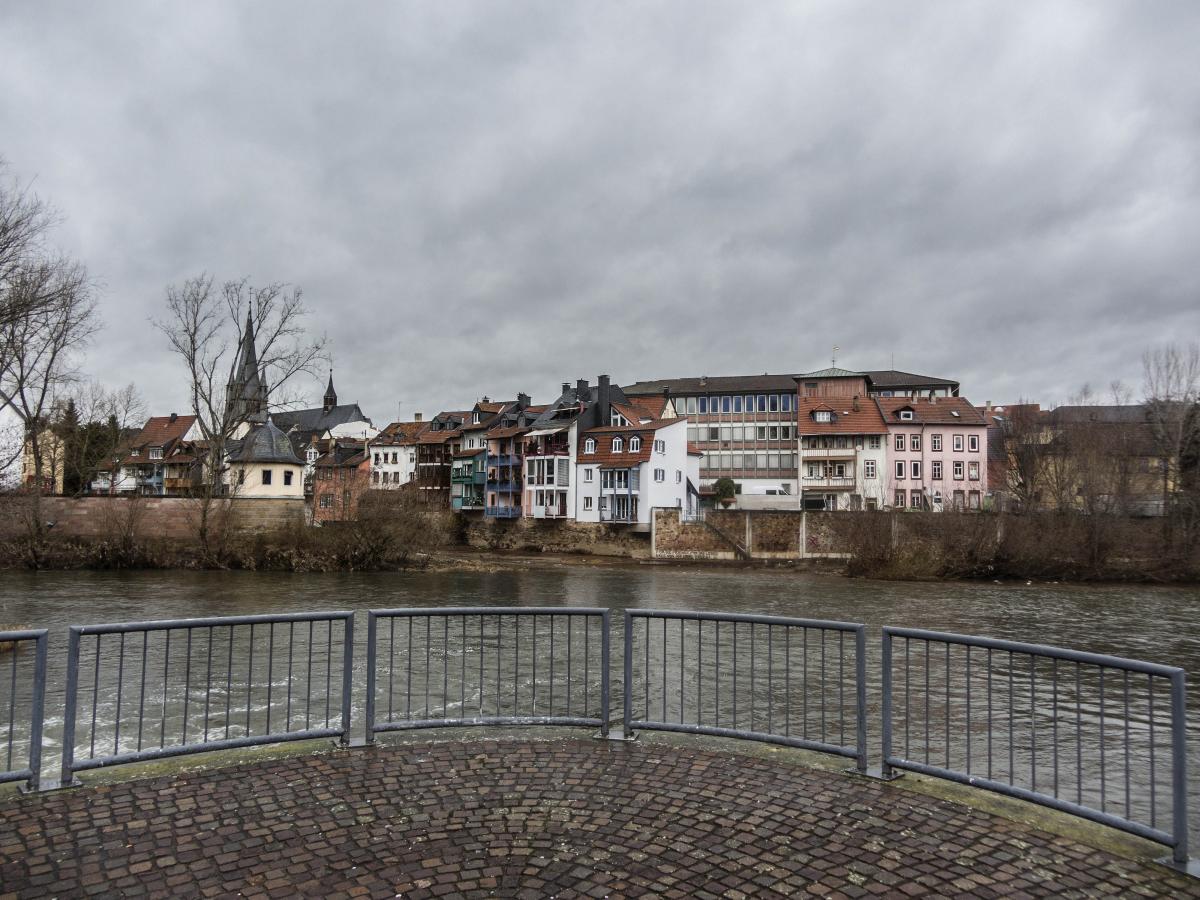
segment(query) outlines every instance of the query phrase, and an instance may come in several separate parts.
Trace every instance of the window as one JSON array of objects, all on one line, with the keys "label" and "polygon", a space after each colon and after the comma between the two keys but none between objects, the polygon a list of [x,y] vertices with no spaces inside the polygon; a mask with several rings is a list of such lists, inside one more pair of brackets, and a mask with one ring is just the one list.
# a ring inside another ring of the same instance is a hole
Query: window
[{"label": "window", "polygon": [[914,509],[920,509],[923,505],[923,497],[920,491],[914,490],[910,492],[910,507]]},{"label": "window", "polygon": [[894,449],[898,452],[903,452],[905,449],[905,435],[901,434],[896,434],[894,440]]},{"label": "window", "polygon": [[813,415],[816,422],[821,423],[828,423],[832,422],[832,413],[828,410],[816,410]]},{"label": "window", "polygon": [[780,399],[778,395],[773,394],[769,396],[769,411],[774,412],[779,411],[779,403]]},{"label": "window", "polygon": [[868,438],[867,444],[868,448],[877,450],[881,448],[882,443],[881,436],[877,435],[873,435]]},{"label": "window", "polygon": [[931,461],[931,479],[935,481],[940,481],[943,477],[943,463],[939,460]]},{"label": "window", "polygon": [[686,397],[685,412],[692,415],[696,414],[697,410],[697,397]]},{"label": "window", "polygon": [[963,436],[957,434],[952,437],[953,443],[953,452],[963,452]]},{"label": "window", "polygon": [[320,498],[319,506],[322,508],[332,508],[332,496],[329,494],[322,494]]},{"label": "window", "polygon": [[618,453],[623,451],[623,440],[620,436],[612,438],[612,452]]},{"label": "window", "polygon": [[970,435],[968,438],[968,450],[971,452],[979,452],[979,439],[978,435]]},{"label": "window", "polygon": [[596,450],[596,444],[595,439],[590,437],[585,440],[584,450],[585,454],[594,454]]},{"label": "window", "polygon": [[[290,470],[284,470],[283,475],[283,482],[285,486],[291,486],[293,482],[293,472]],[[373,474],[378,475],[378,472]]]},{"label": "window", "polygon": [[398,464],[398,452],[392,452],[391,457],[391,464]]},{"label": "window", "polygon": [[906,504],[906,492],[902,490],[895,491],[895,499],[894,506],[898,508],[903,508]]},{"label": "window", "polygon": [[238,484],[241,485],[245,483],[245,469],[239,469],[238,474]]},{"label": "window", "polygon": [[767,399],[766,395],[757,395],[757,411],[762,412],[767,412]]},{"label": "window", "polygon": [[910,465],[911,473],[911,477],[914,479],[921,479],[921,461],[913,460]]},{"label": "window", "polygon": [[941,452],[942,448],[942,434],[931,434],[931,450],[934,452]]},{"label": "window", "polygon": [[905,477],[906,469],[904,461],[896,461],[895,466],[895,475],[896,479],[904,479]]},{"label": "window", "polygon": [[593,507],[593,497],[589,496],[585,496],[583,499],[583,507],[585,511],[590,511]]},{"label": "window", "polygon": [[743,397],[739,395],[732,398],[733,404],[733,412],[738,413],[742,412],[743,408]]},{"label": "window", "polygon": [[973,491],[975,490],[969,492],[968,496],[969,500],[969,508],[975,510],[980,509],[980,502],[981,496],[979,491]]},{"label": "window", "polygon": [[910,450],[918,453],[921,449],[921,436],[917,434],[910,435]]},{"label": "window", "polygon": [[903,421],[913,421],[913,411],[908,409],[904,409],[899,412],[899,418]]},{"label": "window", "polygon": [[153,460],[161,460],[163,457],[163,451],[161,447],[153,447],[149,449],[149,458]]},{"label": "window", "polygon": [[953,466],[953,476],[954,480],[963,480],[964,474],[964,467],[962,461],[954,461]]},{"label": "window", "polygon": [[707,414],[708,410],[708,397],[698,397],[698,412],[701,414]]},{"label": "window", "polygon": [[676,470],[676,480],[677,485],[682,483],[682,470]]},{"label": "window", "polygon": [[723,396],[721,399],[721,411],[728,414],[731,410],[731,397],[727,396]]},{"label": "window", "polygon": [[659,453],[665,453],[665,440],[654,440],[654,450]]},{"label": "window", "polygon": [[657,467],[654,471],[654,478],[655,482],[665,482],[665,470]]},{"label": "window", "polygon": [[639,436],[635,436],[630,439],[629,446],[629,452],[636,452],[640,451],[641,439]]},{"label": "window", "polygon": [[876,460],[864,460],[864,478],[869,479],[876,479]]},{"label": "window", "polygon": [[770,440],[779,440],[779,427],[775,425],[770,425],[772,426],[768,426],[768,435]]},{"label": "window", "polygon": [[590,467],[585,467],[583,471],[584,471],[584,482],[589,483],[593,482],[594,476],[594,470]]},{"label": "window", "polygon": [[791,411],[793,398],[791,394],[786,394],[781,396],[780,407],[783,412]]},{"label": "window", "polygon": [[968,463],[968,480],[977,481],[980,479],[980,468],[978,462],[973,461]]},{"label": "window", "polygon": [[833,471],[834,477],[841,478],[846,478],[846,463],[837,463],[833,466],[834,472]]},{"label": "window", "polygon": [[377,452],[373,454],[373,465],[378,466],[381,464],[380,454]]},{"label": "window", "polygon": [[273,474],[271,469],[264,469],[262,472],[262,485],[272,485],[272,476]]}]

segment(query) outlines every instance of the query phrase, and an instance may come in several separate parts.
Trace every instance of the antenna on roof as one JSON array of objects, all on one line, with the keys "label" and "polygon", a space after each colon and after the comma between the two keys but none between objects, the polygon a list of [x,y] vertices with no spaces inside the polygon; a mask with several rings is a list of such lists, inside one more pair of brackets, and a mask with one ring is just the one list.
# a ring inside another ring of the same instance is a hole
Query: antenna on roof
[{"label": "antenna on roof", "polygon": [[840,348],[836,345],[834,345],[831,360],[831,367],[836,369],[836,355]]}]

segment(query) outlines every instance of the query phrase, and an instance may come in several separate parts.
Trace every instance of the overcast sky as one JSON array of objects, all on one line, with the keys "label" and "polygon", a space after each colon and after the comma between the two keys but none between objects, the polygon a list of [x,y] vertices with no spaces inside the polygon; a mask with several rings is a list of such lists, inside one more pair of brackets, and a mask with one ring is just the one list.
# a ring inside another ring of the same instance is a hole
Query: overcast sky
[{"label": "overcast sky", "polygon": [[608,373],[619,383],[657,377],[806,371],[828,365],[834,344],[845,368],[896,368],[958,379],[970,399],[1063,401],[1083,383],[1139,382],[1143,348],[1200,334],[1200,2],[1011,3],[516,2],[308,3],[47,3],[0,5],[0,157],[66,216],[54,239],[102,281],[100,331],[84,366],[112,386],[134,380],[156,414],[187,408],[180,367],[147,320],[160,314],[166,286],[199,273],[296,283],[306,292],[312,330],[329,335],[341,401],[357,401],[378,422],[472,404],[480,395],[548,397],[562,381]]}]

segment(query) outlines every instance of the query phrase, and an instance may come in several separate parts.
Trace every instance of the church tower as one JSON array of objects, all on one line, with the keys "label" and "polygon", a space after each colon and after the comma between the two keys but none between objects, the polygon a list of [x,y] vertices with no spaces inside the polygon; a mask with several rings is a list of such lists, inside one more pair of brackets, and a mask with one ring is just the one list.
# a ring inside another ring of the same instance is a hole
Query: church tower
[{"label": "church tower", "polygon": [[255,347],[252,317],[248,309],[244,334],[240,342],[232,378],[227,386],[226,407],[227,418],[232,422],[249,421],[263,421],[268,409],[268,394],[265,373],[260,371]]},{"label": "church tower", "polygon": [[337,395],[332,380],[332,370],[330,370],[328,384],[323,399],[323,411],[328,412],[337,406]]}]

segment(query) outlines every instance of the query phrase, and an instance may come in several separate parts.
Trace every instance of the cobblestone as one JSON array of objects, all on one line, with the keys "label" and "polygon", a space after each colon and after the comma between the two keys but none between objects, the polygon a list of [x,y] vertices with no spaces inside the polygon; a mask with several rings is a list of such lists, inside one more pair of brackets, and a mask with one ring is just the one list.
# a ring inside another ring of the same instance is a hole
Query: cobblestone
[{"label": "cobblestone", "polygon": [[439,897],[443,896],[562,897],[722,897],[1091,896],[1099,895],[1200,896],[1195,883],[1156,865],[1116,856],[997,816],[868,780],[727,752],[570,738],[548,741],[515,740],[412,743],[303,756],[6,799],[0,811],[0,898],[58,896]]}]

